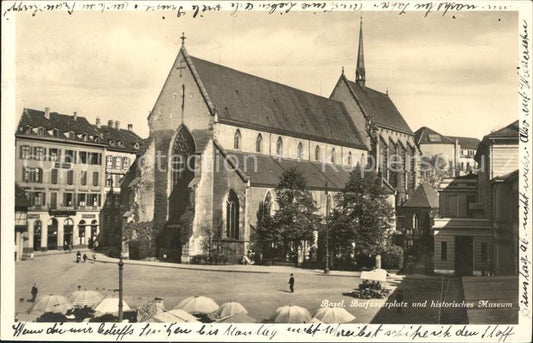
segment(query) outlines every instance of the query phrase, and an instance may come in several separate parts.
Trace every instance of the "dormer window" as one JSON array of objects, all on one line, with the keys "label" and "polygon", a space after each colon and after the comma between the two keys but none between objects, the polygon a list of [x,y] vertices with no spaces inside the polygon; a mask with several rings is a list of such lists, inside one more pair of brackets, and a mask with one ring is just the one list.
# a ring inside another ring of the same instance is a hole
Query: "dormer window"
[{"label": "dormer window", "polygon": [[31,126],[25,126],[21,128],[21,131],[24,133],[31,133],[32,131],[32,130]]},{"label": "dormer window", "polygon": [[35,132],[40,135],[44,135],[43,136],[47,135],[46,129],[42,127],[37,127],[39,128],[36,128]]},{"label": "dormer window", "polygon": [[52,136],[55,137],[59,137],[59,130],[54,128],[52,131]]},{"label": "dormer window", "polygon": [[75,133],[74,131],[70,131],[67,133],[67,137],[71,139],[75,139]]},{"label": "dormer window", "polygon": [[109,145],[114,146],[115,146],[115,141],[111,139],[109,140],[108,141]]},{"label": "dormer window", "polygon": [[139,149],[139,143],[138,142],[134,144],[134,149]]}]

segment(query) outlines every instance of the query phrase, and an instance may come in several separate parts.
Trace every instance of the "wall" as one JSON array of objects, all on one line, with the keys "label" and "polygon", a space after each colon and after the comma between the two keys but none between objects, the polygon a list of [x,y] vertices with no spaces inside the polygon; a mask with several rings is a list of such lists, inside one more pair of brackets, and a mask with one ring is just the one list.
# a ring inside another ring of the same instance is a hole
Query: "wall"
[{"label": "wall", "polygon": [[[237,262],[240,255],[245,255],[249,244],[247,221],[251,214],[246,207],[247,205],[246,197],[247,193],[247,182],[240,177],[237,172],[223,167],[214,169],[213,176],[213,200],[212,204],[213,222],[213,230],[220,230],[224,245],[229,249],[229,258],[230,262]],[[239,239],[227,238],[226,233],[226,201],[231,189],[235,192],[239,200]],[[214,154],[221,154],[217,149]]]},{"label": "wall", "polygon": [[[320,149],[320,162],[331,162],[331,157],[332,149],[335,148],[335,158],[336,164],[348,165],[348,156],[351,152],[352,166],[361,161],[361,156],[363,156],[363,162],[366,158],[366,151],[359,149],[298,138],[284,135],[272,134],[268,132],[224,124],[216,123],[215,128],[215,136],[217,140],[224,149],[228,151],[236,151],[256,154],[256,142],[259,132],[263,137],[263,148],[261,154],[273,156],[277,156],[276,150],[278,138],[281,136],[283,143],[282,157],[296,159],[299,143],[302,143],[303,151],[303,160],[316,161],[315,156],[315,151],[317,144]],[[234,138],[237,130],[239,130],[241,137],[241,148],[237,150],[234,149]]]},{"label": "wall", "polygon": [[514,171],[514,170],[518,169],[519,164],[518,159],[518,145],[492,145],[490,149],[490,154],[491,158],[490,165],[490,177],[491,179],[499,176],[503,176]]},{"label": "wall", "polygon": [[[182,122],[182,115],[183,121],[190,131],[198,129],[206,129],[212,119],[208,109],[190,70],[186,63],[183,53],[181,49],[175,60],[159,95],[149,116],[148,120],[151,133],[163,130],[176,130]],[[181,108],[182,100],[182,85],[185,85],[185,103],[183,115]],[[178,69],[184,67],[186,69]]]},{"label": "wall", "polygon": [[[447,233],[436,232],[434,238],[434,269],[435,273],[444,274],[452,274],[455,270],[455,236],[446,234]],[[447,245],[447,259],[442,261],[441,256],[441,243],[446,241]]]}]

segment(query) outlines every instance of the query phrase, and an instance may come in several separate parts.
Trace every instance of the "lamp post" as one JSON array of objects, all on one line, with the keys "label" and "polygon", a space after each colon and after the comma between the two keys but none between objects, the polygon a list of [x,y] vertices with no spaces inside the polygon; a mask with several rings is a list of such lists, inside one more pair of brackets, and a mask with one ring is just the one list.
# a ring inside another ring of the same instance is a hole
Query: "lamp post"
[{"label": "lamp post", "polygon": [[325,256],[325,262],[324,273],[327,274],[329,273],[329,231],[328,224],[329,206],[328,185],[327,180],[326,179],[325,191],[326,199],[326,212],[325,219],[326,235]]},{"label": "lamp post", "polygon": [[121,255],[118,263],[119,269],[119,294],[118,313],[119,321],[122,322],[123,318],[123,269],[124,263]]}]

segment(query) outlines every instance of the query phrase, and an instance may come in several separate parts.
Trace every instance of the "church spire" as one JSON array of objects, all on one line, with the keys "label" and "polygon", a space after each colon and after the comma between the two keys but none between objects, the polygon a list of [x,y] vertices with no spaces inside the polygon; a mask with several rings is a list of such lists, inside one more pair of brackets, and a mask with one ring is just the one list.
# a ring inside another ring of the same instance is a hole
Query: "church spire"
[{"label": "church spire", "polygon": [[365,83],[365,70],[364,63],[363,42],[362,20],[361,16],[360,23],[359,41],[358,52],[357,60],[356,73],[356,82],[360,84],[364,87]]}]

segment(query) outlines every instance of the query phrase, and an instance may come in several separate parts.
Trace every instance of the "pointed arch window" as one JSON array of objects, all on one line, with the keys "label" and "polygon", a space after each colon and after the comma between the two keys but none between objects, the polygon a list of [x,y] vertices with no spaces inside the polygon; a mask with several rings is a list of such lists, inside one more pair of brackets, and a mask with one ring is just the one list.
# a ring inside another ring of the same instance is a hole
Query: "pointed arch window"
[{"label": "pointed arch window", "polygon": [[260,133],[257,135],[256,142],[256,152],[262,152],[263,139],[261,134]]},{"label": "pointed arch window", "polygon": [[331,153],[331,157],[330,159],[331,163],[335,163],[336,159],[336,155],[335,148],[332,148]]},{"label": "pointed arch window", "polygon": [[315,149],[315,160],[318,161],[320,160],[320,156],[321,150],[320,152],[320,147],[317,145]]},{"label": "pointed arch window", "polygon": [[272,205],[272,196],[270,191],[267,191],[265,198],[263,202],[263,214],[264,216],[269,215],[271,215]]},{"label": "pointed arch window", "polygon": [[278,137],[277,143],[276,146],[276,152],[277,156],[281,156],[283,152],[283,141],[281,137]]},{"label": "pointed arch window", "polygon": [[234,136],[234,149],[240,149],[241,147],[241,134],[239,129],[237,129]]},{"label": "pointed arch window", "polygon": [[226,204],[226,237],[231,238],[239,239],[239,200],[237,196],[233,190],[230,190]]},{"label": "pointed arch window", "polygon": [[170,158],[171,170],[170,169],[171,174],[172,190],[176,186],[179,181],[183,177],[185,173],[190,172],[194,169],[194,165],[186,165],[189,164],[194,164],[194,159],[190,160],[189,158],[195,151],[195,146],[193,137],[185,126],[180,126],[176,135]]},{"label": "pointed arch window", "polygon": [[297,148],[297,157],[298,159],[302,159],[303,157],[303,145],[300,141]]}]

